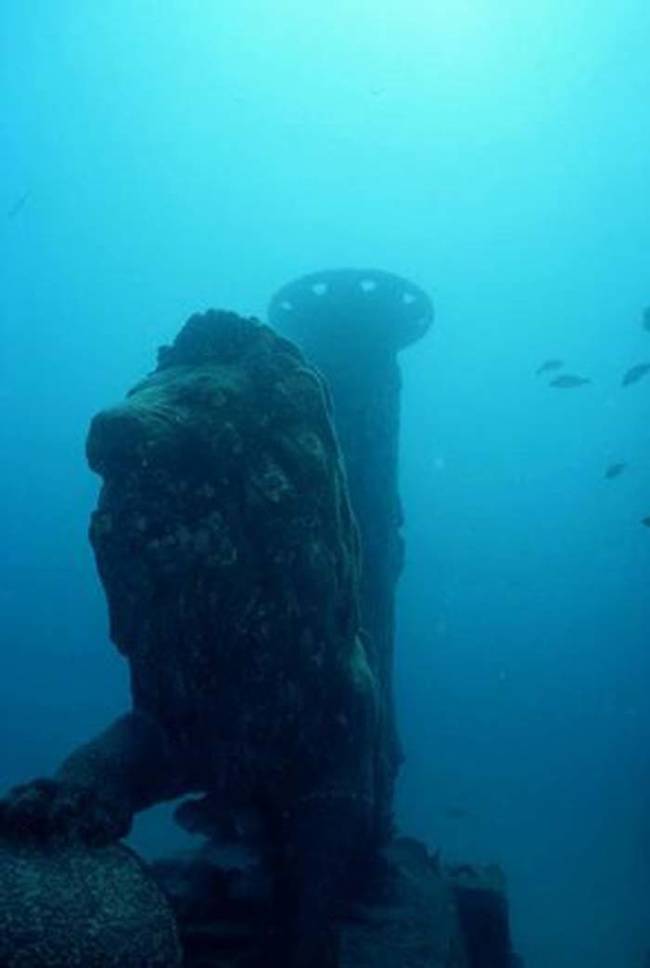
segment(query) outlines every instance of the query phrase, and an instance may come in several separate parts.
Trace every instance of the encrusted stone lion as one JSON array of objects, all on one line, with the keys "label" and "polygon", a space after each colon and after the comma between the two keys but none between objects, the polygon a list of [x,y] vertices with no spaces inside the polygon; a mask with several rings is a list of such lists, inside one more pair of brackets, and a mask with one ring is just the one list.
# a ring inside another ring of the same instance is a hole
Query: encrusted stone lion
[{"label": "encrusted stone lion", "polygon": [[199,805],[207,818],[254,808],[261,818],[276,888],[276,910],[261,963],[299,968],[336,965],[336,943],[330,927],[330,907],[351,856],[366,843],[373,800],[377,710],[375,680],[358,633],[358,542],[324,383],[295,347],[258,322],[220,311],[191,316],[171,347],[161,349],[156,370],[131,390],[123,404],[97,414],[90,428],[86,450],[91,468],[104,479],[97,509],[91,517],[90,536],[108,602],[111,638],[129,662],[134,707],[98,737],[71,754],[53,778],[14,789],[0,807],[0,833],[21,839],[75,838],[95,845],[113,842],[128,833],[133,813],[163,800],[194,793],[203,797]]}]

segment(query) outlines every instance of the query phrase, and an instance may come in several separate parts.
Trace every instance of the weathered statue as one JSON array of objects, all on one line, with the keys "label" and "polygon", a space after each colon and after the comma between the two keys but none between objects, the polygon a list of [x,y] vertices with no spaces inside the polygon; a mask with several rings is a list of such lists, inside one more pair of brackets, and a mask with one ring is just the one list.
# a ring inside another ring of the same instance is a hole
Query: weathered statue
[{"label": "weathered statue", "polygon": [[110,636],[129,662],[134,707],[98,737],[71,754],[52,779],[16,788],[0,806],[0,834],[32,840],[73,837],[91,844],[111,843],[127,833],[134,813],[157,802],[190,793],[203,795],[196,807],[204,820],[255,808],[262,824],[276,886],[277,913],[262,963],[309,968],[336,964],[336,944],[330,928],[330,906],[351,854],[366,842],[375,795],[375,741],[378,699],[375,680],[358,634],[358,541],[324,383],[293,345],[256,321],[213,310],[190,318],[171,347],[161,349],[157,369],[130,392],[125,402],[94,417],[86,444],[90,467],[104,479],[98,506],[92,517],[90,535],[110,612]]}]

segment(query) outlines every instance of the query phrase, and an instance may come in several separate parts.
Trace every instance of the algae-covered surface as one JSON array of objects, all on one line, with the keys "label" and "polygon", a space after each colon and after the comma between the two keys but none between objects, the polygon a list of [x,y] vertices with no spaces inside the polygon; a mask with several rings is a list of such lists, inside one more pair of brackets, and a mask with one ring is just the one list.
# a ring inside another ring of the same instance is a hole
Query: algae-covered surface
[{"label": "algae-covered surface", "polygon": [[47,846],[3,840],[0,844],[0,965],[4,968],[161,968],[175,968],[183,963],[174,917],[168,902],[142,862],[127,848],[119,846],[95,849],[72,843]]}]

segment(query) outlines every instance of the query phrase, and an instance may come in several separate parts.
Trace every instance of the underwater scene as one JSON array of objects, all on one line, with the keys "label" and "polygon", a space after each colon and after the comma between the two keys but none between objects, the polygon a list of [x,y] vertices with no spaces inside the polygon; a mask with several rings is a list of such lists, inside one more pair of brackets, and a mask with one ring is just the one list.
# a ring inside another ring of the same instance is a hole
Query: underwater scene
[{"label": "underwater scene", "polygon": [[646,968],[650,968],[650,8],[643,0],[401,0],[139,0],[4,0],[0,10],[1,198],[0,483],[0,968]]}]

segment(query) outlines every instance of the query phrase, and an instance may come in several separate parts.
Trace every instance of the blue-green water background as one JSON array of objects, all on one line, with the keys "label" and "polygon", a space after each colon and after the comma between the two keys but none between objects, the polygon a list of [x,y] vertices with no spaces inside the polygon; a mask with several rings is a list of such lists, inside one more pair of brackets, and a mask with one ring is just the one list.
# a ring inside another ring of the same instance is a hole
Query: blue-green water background
[{"label": "blue-green water background", "polygon": [[[650,334],[641,328],[641,309],[650,302],[650,8],[644,0],[474,0],[335,0],[307,3],[296,0],[4,0],[0,10],[1,198],[7,214],[27,191],[21,211],[0,218],[1,506],[0,786],[52,769],[69,747],[99,728],[127,704],[126,670],[107,640],[105,610],[85,533],[98,485],[84,466],[83,443],[89,417],[132,385],[192,311],[218,305],[261,316],[275,288],[307,270],[348,265],[376,266],[404,274],[430,291],[437,305],[436,329],[403,357],[404,381],[401,486],[407,518],[407,567],[401,584],[397,668],[400,715],[407,756],[399,794],[400,824],[455,859],[502,862],[508,876],[516,940],[530,968],[639,968],[650,941],[650,641],[650,533],[638,523],[650,510],[649,381],[621,391],[621,372],[650,356]],[[533,371],[546,356],[559,356],[595,382],[577,391],[552,391]],[[141,820],[135,838],[148,851],[172,836],[162,819]],[[604,481],[606,463],[620,459],[631,465],[620,479]]]}]

